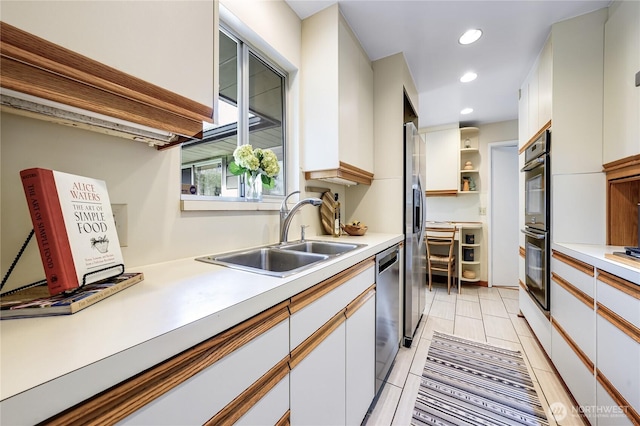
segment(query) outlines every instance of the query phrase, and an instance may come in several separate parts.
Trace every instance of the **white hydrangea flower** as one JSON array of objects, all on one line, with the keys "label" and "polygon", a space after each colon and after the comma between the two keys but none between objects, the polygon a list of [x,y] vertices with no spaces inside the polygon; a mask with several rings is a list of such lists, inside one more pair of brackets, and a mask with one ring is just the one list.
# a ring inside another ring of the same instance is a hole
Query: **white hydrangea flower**
[{"label": "white hydrangea flower", "polygon": [[236,162],[240,167],[243,167],[251,171],[255,171],[259,168],[260,164],[259,160],[254,154],[253,149],[251,145],[242,145],[235,149],[233,156]]},{"label": "white hydrangea flower", "polygon": [[277,157],[270,149],[262,151],[263,156],[261,164],[261,168],[264,170],[265,174],[269,177],[273,177],[277,176],[280,170],[280,167],[278,162]]}]

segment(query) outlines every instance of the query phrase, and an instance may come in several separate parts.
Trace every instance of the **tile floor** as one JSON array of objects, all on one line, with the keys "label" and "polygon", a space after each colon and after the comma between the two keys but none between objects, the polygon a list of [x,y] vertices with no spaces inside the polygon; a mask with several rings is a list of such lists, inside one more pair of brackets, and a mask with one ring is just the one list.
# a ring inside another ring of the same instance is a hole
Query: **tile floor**
[{"label": "tile floor", "polygon": [[467,286],[462,286],[462,294],[453,293],[447,294],[446,285],[434,285],[432,292],[427,291],[427,301],[423,317],[420,323],[411,348],[401,347],[397,355],[395,364],[370,415],[363,423],[367,426],[409,425],[411,421],[411,414],[419,386],[421,373],[426,357],[431,339],[435,330],[518,350],[522,352],[548,418],[550,425],[584,425],[581,419],[570,414],[557,421],[550,412],[549,405],[555,402],[562,402],[566,408],[571,405],[571,400],[523,318],[518,317],[518,292],[516,288],[495,287],[491,288]]}]

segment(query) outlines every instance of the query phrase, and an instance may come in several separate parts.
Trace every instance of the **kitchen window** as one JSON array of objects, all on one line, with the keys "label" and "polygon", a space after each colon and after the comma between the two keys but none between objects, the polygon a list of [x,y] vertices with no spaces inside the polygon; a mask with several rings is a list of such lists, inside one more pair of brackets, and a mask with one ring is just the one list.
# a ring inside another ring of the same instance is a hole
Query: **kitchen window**
[{"label": "kitchen window", "polygon": [[242,201],[244,178],[230,173],[227,165],[233,160],[233,153],[237,146],[250,143],[254,148],[270,149],[275,153],[280,164],[280,173],[276,178],[275,187],[270,189],[264,188],[263,193],[266,201],[272,196],[280,197],[285,195],[286,151],[285,113],[286,85],[286,73],[221,24],[219,38],[219,86],[218,123],[205,128],[202,139],[184,143],[182,147],[182,194],[190,194],[223,201]]}]

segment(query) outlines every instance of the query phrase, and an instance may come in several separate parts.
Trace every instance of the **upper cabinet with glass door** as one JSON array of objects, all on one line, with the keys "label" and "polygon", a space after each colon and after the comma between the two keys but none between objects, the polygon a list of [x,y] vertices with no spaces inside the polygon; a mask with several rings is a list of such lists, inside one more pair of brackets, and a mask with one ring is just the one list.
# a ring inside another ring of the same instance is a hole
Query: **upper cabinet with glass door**
[{"label": "upper cabinet with glass door", "polygon": [[202,139],[184,143],[182,147],[182,182],[183,194],[202,196],[207,199],[231,201],[241,201],[245,194],[245,176],[235,176],[229,169],[229,164],[234,161],[233,153],[238,146],[249,144],[254,149],[269,149],[276,155],[280,168],[273,188],[262,190],[266,200],[271,196],[283,196],[285,192],[285,106],[286,74],[270,62],[232,32],[221,27],[219,34],[219,80],[220,84],[218,108],[218,123],[205,129]]},{"label": "upper cabinet with glass door", "polygon": [[[218,1],[139,1],[122,2],[98,1],[2,1],[2,79],[3,95],[8,88],[13,98],[23,94],[115,118],[190,137],[202,131],[202,121],[212,121],[216,94],[213,89],[217,84],[216,48]],[[171,30],[177,26],[188,27],[183,31]]]},{"label": "upper cabinet with glass door", "polygon": [[370,60],[339,11],[339,5],[335,4],[302,21],[302,68],[301,72],[302,102],[301,140],[303,147],[303,168],[306,179],[323,179],[342,184],[370,184],[373,177],[373,70]]}]

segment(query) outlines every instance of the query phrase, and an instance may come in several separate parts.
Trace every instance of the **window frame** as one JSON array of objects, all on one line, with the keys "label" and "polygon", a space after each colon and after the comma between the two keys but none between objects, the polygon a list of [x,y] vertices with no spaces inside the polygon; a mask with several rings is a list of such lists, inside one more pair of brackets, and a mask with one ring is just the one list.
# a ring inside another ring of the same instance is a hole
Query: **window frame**
[{"label": "window frame", "polygon": [[[218,30],[234,40],[238,45],[238,84],[239,88],[238,101],[238,115],[237,136],[238,146],[250,143],[249,72],[250,55],[252,55],[282,79],[281,91],[282,109],[281,129],[282,133],[282,155],[281,174],[284,194],[263,194],[263,201],[246,201],[240,186],[244,184],[244,176],[238,176],[238,197],[220,196],[194,195],[181,192],[181,210],[277,210],[287,193],[290,165],[288,165],[289,141],[288,117],[289,113],[289,96],[290,72],[278,64],[276,60],[270,58],[225,23],[220,20]],[[192,168],[192,180],[194,179],[193,168],[196,163],[210,162],[210,160],[183,165],[180,158],[181,171],[187,168]],[[223,180],[227,166],[223,158]],[[225,102],[220,99],[218,102]]]}]

